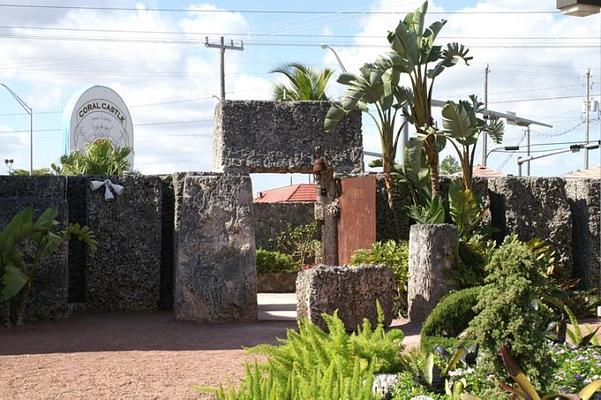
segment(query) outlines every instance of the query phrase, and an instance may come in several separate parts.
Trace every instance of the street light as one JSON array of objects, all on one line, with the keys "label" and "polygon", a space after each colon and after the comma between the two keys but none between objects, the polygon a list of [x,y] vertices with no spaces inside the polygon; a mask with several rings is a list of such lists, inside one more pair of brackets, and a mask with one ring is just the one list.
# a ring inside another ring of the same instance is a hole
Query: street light
[{"label": "street light", "polygon": [[331,50],[335,57],[342,71],[343,72],[347,72],[343,64],[336,51],[331,47],[326,44],[323,43],[319,46],[323,49],[327,49]]},{"label": "street light", "polygon": [[527,158],[518,157],[517,161],[518,169],[518,176],[522,177],[522,164],[533,160],[551,156],[570,152],[574,153],[578,152],[582,149],[588,149],[586,150],[596,149],[600,147],[601,141],[597,141],[597,143],[586,144],[575,144],[571,145],[567,148],[539,155],[526,157]]},{"label": "street light", "polygon": [[558,9],[562,11],[563,14],[572,16],[585,17],[593,14],[600,13],[601,7],[599,0],[557,0],[556,5]]},{"label": "street light", "polygon": [[10,88],[5,84],[0,82],[0,86],[4,87],[26,112],[30,117],[30,161],[29,170],[31,176],[33,173],[33,115],[32,108],[28,105]]},{"label": "street light", "polygon": [[5,159],[4,161],[8,171],[9,175],[11,174],[12,166],[14,162],[14,160],[12,159]]},{"label": "street light", "polygon": [[486,153],[486,157],[487,159],[490,155],[492,153],[496,151],[502,150],[505,151],[516,151],[520,149],[520,146],[518,145],[516,146],[505,146],[497,147],[492,149]]}]

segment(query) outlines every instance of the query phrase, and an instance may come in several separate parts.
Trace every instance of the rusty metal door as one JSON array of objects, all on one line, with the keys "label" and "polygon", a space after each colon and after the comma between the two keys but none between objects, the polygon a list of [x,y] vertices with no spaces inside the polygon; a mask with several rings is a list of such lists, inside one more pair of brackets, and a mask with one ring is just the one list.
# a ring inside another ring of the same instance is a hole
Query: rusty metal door
[{"label": "rusty metal door", "polygon": [[341,194],[339,198],[340,215],[338,223],[338,256],[340,265],[347,264],[356,250],[367,248],[371,247],[376,240],[376,180],[374,175],[359,177],[341,179]]}]

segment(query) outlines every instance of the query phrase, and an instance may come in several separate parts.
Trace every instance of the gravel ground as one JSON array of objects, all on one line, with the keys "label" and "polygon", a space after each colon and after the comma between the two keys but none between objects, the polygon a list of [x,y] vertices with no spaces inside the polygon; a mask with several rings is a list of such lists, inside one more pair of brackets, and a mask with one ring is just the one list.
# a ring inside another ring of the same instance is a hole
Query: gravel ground
[{"label": "gravel ground", "polygon": [[213,397],[192,391],[192,385],[215,385],[228,382],[238,383],[243,373],[242,363],[254,359],[241,349],[261,343],[273,343],[276,337],[284,337],[286,328],[296,326],[294,321],[269,321],[247,324],[202,325],[174,321],[171,312],[150,313],[100,313],[79,315],[71,320],[43,322],[19,328],[0,329],[0,400],[29,399],[208,399]]}]

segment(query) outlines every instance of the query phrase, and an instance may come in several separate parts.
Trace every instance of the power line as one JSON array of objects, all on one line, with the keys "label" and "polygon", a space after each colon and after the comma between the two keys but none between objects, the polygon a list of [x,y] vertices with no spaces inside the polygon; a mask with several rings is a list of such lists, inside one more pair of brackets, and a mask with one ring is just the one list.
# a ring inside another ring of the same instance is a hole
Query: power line
[{"label": "power line", "polygon": [[519,90],[515,90],[505,91],[495,92],[489,93],[489,95],[510,94],[518,93],[533,92],[538,91],[553,90],[558,89],[573,88],[582,86],[580,85],[568,85],[566,86],[559,86],[540,88],[531,89]]},{"label": "power line", "polygon": [[[554,97],[536,98],[525,99],[513,100],[506,100],[489,102],[489,104],[495,104],[512,103],[525,102],[544,101],[551,100],[564,99],[581,98],[584,96],[580,95],[577,95],[573,96],[558,96]],[[595,94],[597,95],[592,95],[595,96],[599,96],[599,94]]]},{"label": "power line", "polygon": [[[368,35],[304,34],[266,33],[215,32],[166,31],[148,30],[103,29],[85,28],[57,27],[25,26],[1,25],[0,29],[16,29],[39,30],[58,31],[81,32],[118,33],[145,34],[184,35],[221,36],[256,37],[279,37],[302,38],[348,38],[352,39],[359,38],[365,38],[382,39],[382,35]],[[587,39],[600,39],[601,36],[485,36],[480,37],[466,36],[437,36],[441,39],[459,39],[482,40],[564,40]]]},{"label": "power line", "polygon": [[[200,43],[194,40],[162,39],[158,38],[150,39],[143,39],[107,37],[84,37],[62,36],[27,35],[17,34],[1,34],[0,38],[9,39],[36,40],[50,40],[67,41],[90,42],[107,42],[130,43],[167,44],[175,45],[180,44],[192,44],[199,45]],[[585,48],[601,48],[600,44],[575,44],[565,43],[557,44],[547,43],[545,44],[498,44],[484,45],[470,44],[469,48],[498,49],[525,49],[548,48],[559,49],[564,48],[568,49]],[[267,47],[320,47],[322,43],[300,42],[269,42],[251,41],[244,44],[248,46]],[[334,47],[361,48],[389,48],[389,45],[381,44],[353,43],[344,43],[328,43]]]},{"label": "power line", "polygon": [[[152,122],[140,123],[134,124],[134,127],[145,126],[173,125],[182,124],[192,124],[209,122],[213,122],[213,119],[202,119],[198,120],[178,121],[170,121]],[[0,134],[29,133],[29,130],[6,130],[4,131],[0,131]],[[55,129],[37,129],[33,132],[59,132],[63,129],[53,128]]]},{"label": "power line", "polygon": [[[331,15],[393,15],[406,14],[412,11],[355,11],[333,10],[246,10],[207,9],[189,8],[146,8],[142,9],[127,7],[109,7],[87,6],[52,5],[32,4],[17,4],[1,3],[0,7],[13,8],[54,9],[81,10],[104,11],[119,11],[152,12],[187,13],[230,13],[253,14],[308,14]],[[561,14],[556,10],[518,10],[516,11],[431,11],[428,14],[435,15],[458,14],[468,15],[493,14]]]}]

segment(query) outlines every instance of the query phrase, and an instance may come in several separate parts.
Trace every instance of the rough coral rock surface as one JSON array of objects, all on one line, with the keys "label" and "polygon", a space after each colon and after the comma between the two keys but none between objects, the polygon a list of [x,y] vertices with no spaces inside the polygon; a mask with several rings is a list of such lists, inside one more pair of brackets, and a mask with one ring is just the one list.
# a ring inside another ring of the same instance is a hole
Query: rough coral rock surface
[{"label": "rough coral rock surface", "polygon": [[393,299],[396,289],[393,272],[389,267],[365,265],[355,267],[321,265],[308,270],[302,271],[298,274],[296,285],[297,292],[297,317],[308,319],[324,330],[326,326],[321,314],[326,313],[330,314],[338,309],[338,315],[344,323],[346,329],[352,331],[366,318],[374,325],[377,321],[377,300],[381,304],[384,314],[386,326],[390,324],[393,318]]},{"label": "rough coral rock surface", "polygon": [[586,288],[601,287],[601,250],[599,244],[601,240],[601,216],[600,203],[601,179],[575,179],[566,181],[566,190],[572,213],[573,233],[574,275],[581,278],[581,285]]},{"label": "rough coral rock surface", "polygon": [[241,321],[257,320],[255,239],[253,226],[252,189],[250,176],[217,175],[189,176],[184,178],[178,230],[178,252],[175,279],[175,296],[174,311],[177,319],[202,322]]},{"label": "rough coral rock surface", "polygon": [[[67,224],[67,204],[65,198],[65,178],[53,176],[0,176],[0,230],[2,230],[12,217],[25,207],[32,207],[34,221],[48,208],[55,208],[58,212],[57,220],[59,224],[55,229],[64,229]],[[67,244],[63,243],[55,253],[42,261],[36,273],[32,290],[26,308],[24,317],[25,323],[41,320],[65,318],[69,316],[68,299],[68,269]],[[0,326],[8,324],[8,308],[6,303],[0,303]]]},{"label": "rough coral rock surface", "polygon": [[554,177],[504,177],[489,180],[489,188],[491,199],[491,210],[493,218],[493,225],[501,230],[503,234],[517,234],[520,240],[527,241],[536,237],[542,239],[551,244],[556,252],[556,258],[559,268],[558,272],[568,277],[572,272],[573,263],[572,256],[572,213],[566,191],[564,178]]},{"label": "rough coral rock surface", "polygon": [[454,225],[446,224],[417,224],[411,226],[409,244],[408,313],[411,322],[423,322],[435,306],[440,298],[449,292],[449,288],[446,282],[445,272],[457,265],[458,234]]},{"label": "rough coral rock surface", "polygon": [[218,103],[215,112],[215,124],[213,170],[230,173],[277,172],[311,172],[317,145],[322,148],[324,158],[329,167],[340,173],[359,172],[363,170],[363,158],[361,123],[361,114],[358,112],[350,113],[333,132],[325,133],[324,128],[324,120],[331,103],[323,101],[282,102],[266,101],[233,101],[229,100]]},{"label": "rough coral rock surface", "polygon": [[[87,223],[98,239],[98,250],[95,256],[87,258],[86,273],[86,303],[89,308],[108,310],[156,310],[158,306],[161,280],[161,236],[162,186],[159,176],[133,176],[124,178],[110,177],[112,182],[124,186],[123,192],[110,201],[105,200],[103,188],[93,191],[87,186]],[[103,176],[89,179],[104,180]]]}]

